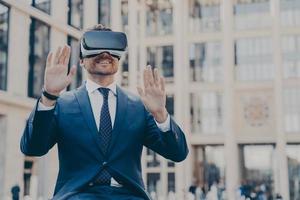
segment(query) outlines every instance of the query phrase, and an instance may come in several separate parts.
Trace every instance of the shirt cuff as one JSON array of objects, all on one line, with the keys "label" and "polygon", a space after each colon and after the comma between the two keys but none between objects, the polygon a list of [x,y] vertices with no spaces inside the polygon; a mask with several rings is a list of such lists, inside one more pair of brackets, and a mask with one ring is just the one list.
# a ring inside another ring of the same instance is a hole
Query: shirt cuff
[{"label": "shirt cuff", "polygon": [[45,105],[40,101],[38,102],[37,111],[48,111],[54,109],[55,105],[51,106],[47,106]]},{"label": "shirt cuff", "polygon": [[170,116],[169,113],[165,122],[161,123],[158,122],[154,119],[156,123],[156,124],[158,127],[162,132],[166,132],[170,130]]}]

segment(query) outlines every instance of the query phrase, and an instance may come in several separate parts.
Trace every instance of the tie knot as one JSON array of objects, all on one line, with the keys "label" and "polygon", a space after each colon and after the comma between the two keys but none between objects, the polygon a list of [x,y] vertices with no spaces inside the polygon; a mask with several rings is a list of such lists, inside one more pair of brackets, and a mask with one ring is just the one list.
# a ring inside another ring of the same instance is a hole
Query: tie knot
[{"label": "tie knot", "polygon": [[102,95],[103,95],[104,99],[108,99],[108,95],[110,90],[109,88],[98,88],[98,89]]}]

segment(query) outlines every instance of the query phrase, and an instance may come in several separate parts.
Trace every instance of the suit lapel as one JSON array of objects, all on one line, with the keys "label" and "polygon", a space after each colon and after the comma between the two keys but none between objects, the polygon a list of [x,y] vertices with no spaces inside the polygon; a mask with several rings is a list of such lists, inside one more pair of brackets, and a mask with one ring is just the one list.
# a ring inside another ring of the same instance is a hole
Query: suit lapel
[{"label": "suit lapel", "polygon": [[111,152],[118,136],[120,134],[122,127],[125,123],[124,122],[124,117],[125,117],[127,113],[128,103],[128,98],[127,96],[122,89],[118,86],[117,87],[117,106],[116,111],[115,120],[112,132],[112,138],[110,143],[109,148],[107,152]]},{"label": "suit lapel", "polygon": [[98,141],[99,139],[98,131],[93,114],[90,102],[87,91],[84,83],[80,88],[79,87],[75,93],[75,94],[84,118],[94,138],[94,140],[98,148],[103,155],[103,152]]}]

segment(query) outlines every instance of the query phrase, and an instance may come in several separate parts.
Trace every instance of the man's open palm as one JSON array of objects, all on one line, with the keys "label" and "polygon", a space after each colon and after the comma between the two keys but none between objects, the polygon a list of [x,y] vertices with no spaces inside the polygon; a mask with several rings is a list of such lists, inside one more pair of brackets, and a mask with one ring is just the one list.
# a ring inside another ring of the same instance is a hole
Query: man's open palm
[{"label": "man's open palm", "polygon": [[48,54],[45,72],[44,83],[45,90],[49,93],[55,95],[59,95],[59,93],[67,87],[72,81],[74,74],[75,76],[76,70],[76,65],[73,65],[70,70],[69,75],[68,72],[68,66],[71,50],[69,46],[66,45],[62,48],[60,47],[56,50],[55,55],[51,52]]},{"label": "man's open palm", "polygon": [[137,87],[139,95],[140,95],[141,99],[148,111],[152,113],[153,114],[163,112],[165,111],[166,103],[166,96],[164,78],[160,76],[160,75],[157,68],[156,67],[153,71],[151,67],[152,66],[147,66],[144,70],[144,89],[140,88],[142,87]]}]

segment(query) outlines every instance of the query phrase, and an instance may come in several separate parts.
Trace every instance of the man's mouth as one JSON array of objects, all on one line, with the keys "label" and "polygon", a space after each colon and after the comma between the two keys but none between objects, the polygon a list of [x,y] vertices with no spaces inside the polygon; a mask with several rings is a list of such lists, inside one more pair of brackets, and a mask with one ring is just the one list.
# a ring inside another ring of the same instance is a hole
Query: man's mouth
[{"label": "man's mouth", "polygon": [[102,65],[108,65],[113,63],[109,60],[96,60],[96,63]]}]

